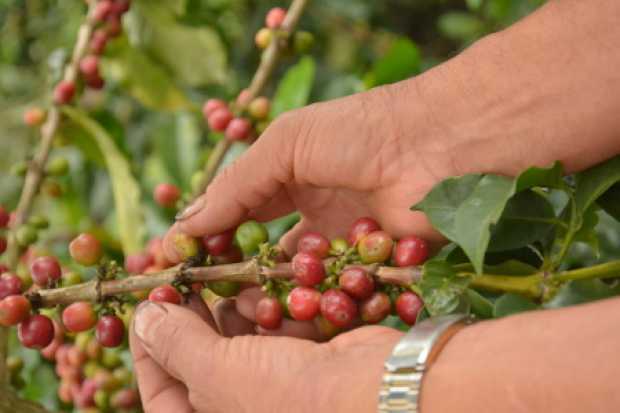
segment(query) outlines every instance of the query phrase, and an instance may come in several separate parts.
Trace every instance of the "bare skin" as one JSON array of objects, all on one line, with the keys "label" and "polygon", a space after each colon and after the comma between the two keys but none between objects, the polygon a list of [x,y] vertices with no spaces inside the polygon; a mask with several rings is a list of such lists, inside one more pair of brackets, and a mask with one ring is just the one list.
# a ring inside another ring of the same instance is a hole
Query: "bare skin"
[{"label": "bare skin", "polygon": [[[620,66],[620,3],[615,0],[553,0],[531,16],[503,32],[485,38],[454,59],[414,79],[289,113],[276,120],[254,146],[216,179],[203,196],[168,233],[180,231],[196,236],[221,232],[249,218],[268,220],[298,209],[303,219],[281,242],[291,252],[300,233],[313,229],[331,236],[342,235],[353,219],[365,215],[373,216],[394,236],[416,233],[437,242],[442,242],[423,216],[407,209],[443,178],[470,172],[513,174],[530,165],[547,165],[561,159],[569,172],[581,170],[620,153],[620,72],[614,69]],[[177,307],[148,305],[139,309],[131,339],[140,386],[147,413],[174,411],[227,412],[349,411],[374,412],[383,361],[401,334],[388,328],[364,327],[322,344],[296,338],[251,336],[224,338],[192,311]],[[616,350],[620,345],[620,299],[555,311],[536,312],[467,327],[453,338],[425,377],[421,410],[426,413],[449,411],[470,412],[555,412],[618,411],[620,406],[614,378],[620,374]],[[254,330],[252,309],[259,293],[247,289],[234,306],[226,302],[215,313],[215,320],[233,335]],[[318,338],[312,324],[287,323],[273,334]],[[179,258],[168,241],[165,248],[171,259]]]}]

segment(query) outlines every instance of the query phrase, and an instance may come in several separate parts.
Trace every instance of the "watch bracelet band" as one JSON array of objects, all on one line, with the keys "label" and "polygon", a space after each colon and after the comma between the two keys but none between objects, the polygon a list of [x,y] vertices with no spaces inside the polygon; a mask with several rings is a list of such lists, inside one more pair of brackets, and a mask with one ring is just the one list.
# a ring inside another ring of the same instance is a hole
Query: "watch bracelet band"
[{"label": "watch bracelet band", "polygon": [[[471,317],[463,314],[454,314],[426,319],[415,326],[395,346],[391,357],[385,363],[385,371],[379,394],[378,413],[419,413],[419,399],[423,376],[425,371],[428,367],[429,358],[435,345],[449,329],[457,325],[466,325],[472,322]],[[446,343],[456,331],[443,342],[444,347]]]}]

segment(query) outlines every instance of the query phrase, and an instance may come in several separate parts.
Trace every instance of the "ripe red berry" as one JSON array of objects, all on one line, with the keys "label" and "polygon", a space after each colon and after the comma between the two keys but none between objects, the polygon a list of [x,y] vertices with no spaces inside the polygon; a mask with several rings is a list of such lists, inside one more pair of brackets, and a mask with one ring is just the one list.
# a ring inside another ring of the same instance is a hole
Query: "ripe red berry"
[{"label": "ripe red berry", "polygon": [[351,226],[348,236],[349,245],[353,246],[356,245],[359,240],[372,232],[381,230],[380,225],[374,219],[367,217],[357,219]]},{"label": "ripe red berry", "polygon": [[182,297],[180,293],[171,285],[167,284],[154,288],[150,293],[148,297],[149,300],[155,302],[163,302],[170,303],[178,305],[182,303]]},{"label": "ripe red berry", "polygon": [[225,131],[233,116],[232,112],[228,108],[224,108],[216,109],[209,115],[208,120],[208,125],[212,130],[221,132]]},{"label": "ripe red berry", "polygon": [[54,338],[54,327],[52,321],[47,317],[39,314],[29,317],[18,325],[18,338],[24,347],[36,349],[42,349],[48,346]]},{"label": "ripe red berry", "polygon": [[62,320],[65,327],[71,332],[80,332],[89,330],[96,324],[97,318],[95,313],[91,304],[86,302],[75,302],[65,308],[62,314]]},{"label": "ripe red berry", "polygon": [[93,34],[90,41],[89,46],[90,52],[96,55],[101,55],[105,49],[108,41],[108,36],[107,32],[103,29],[97,29]]},{"label": "ripe red berry", "polygon": [[286,301],[288,310],[292,318],[298,321],[305,321],[310,320],[317,316],[320,310],[321,296],[321,292],[309,287],[295,287],[289,294]]},{"label": "ripe red berry", "polygon": [[74,96],[76,91],[75,84],[71,81],[67,81],[63,80],[56,85],[53,96],[56,104],[62,105],[70,103]]},{"label": "ripe red berry", "polygon": [[227,103],[220,99],[211,98],[213,99],[208,99],[204,104],[202,110],[205,120],[208,120],[209,116],[214,112],[219,109],[224,109],[228,107]]},{"label": "ripe red berry", "polygon": [[330,323],[339,328],[346,328],[352,325],[358,313],[357,306],[351,297],[348,296],[344,291],[337,289],[330,289],[321,295],[320,306],[321,313]]},{"label": "ripe red berry", "polygon": [[125,258],[125,268],[128,273],[135,274],[141,274],[150,266],[154,265],[154,260],[153,256],[147,253],[143,252],[129,255]]},{"label": "ripe red berry", "polygon": [[271,29],[275,29],[279,28],[282,24],[286,16],[286,10],[277,6],[276,8],[273,8],[267,13],[265,21],[267,27]]},{"label": "ripe red berry", "polygon": [[163,183],[156,186],[154,190],[153,196],[156,203],[163,207],[169,208],[174,207],[176,203],[179,199],[181,195],[180,189],[176,186],[172,184],[167,183]]},{"label": "ripe red berry", "polygon": [[265,297],[258,301],[256,308],[255,315],[257,324],[263,328],[272,330],[280,327],[283,316],[283,309],[278,299],[274,297]]},{"label": "ripe red berry", "polygon": [[6,327],[15,325],[27,319],[30,313],[31,307],[29,300],[22,295],[12,295],[0,300],[0,325]]},{"label": "ripe red berry", "polygon": [[22,282],[20,278],[16,275],[11,273],[4,273],[0,275],[0,300],[12,295],[18,295],[22,293]]},{"label": "ripe red berry", "polygon": [[4,253],[6,250],[8,244],[6,238],[2,236],[0,236],[0,254]]},{"label": "ripe red berry", "polygon": [[363,301],[360,305],[360,312],[362,320],[367,323],[372,324],[379,323],[389,315],[391,311],[391,304],[389,296],[382,292],[374,292],[371,297]]},{"label": "ripe red berry", "polygon": [[96,264],[101,260],[103,253],[100,241],[94,236],[88,233],[83,233],[73,239],[69,245],[69,251],[73,260],[78,263],[85,266],[91,266]]},{"label": "ripe red berry", "polygon": [[307,232],[298,240],[297,247],[297,252],[302,252],[311,253],[322,259],[328,257],[330,249],[330,244],[329,240],[322,235],[316,232]]},{"label": "ripe red berry", "polygon": [[416,236],[409,236],[404,238],[403,238],[397,242],[394,253],[394,263],[400,267],[410,266],[423,264],[429,256],[429,247],[427,241]]},{"label": "ripe red berry", "polygon": [[23,120],[25,124],[32,127],[41,125],[44,121],[46,117],[46,112],[41,109],[37,107],[29,109],[25,111],[23,116]]},{"label": "ripe red berry", "polygon": [[95,55],[90,54],[84,57],[79,63],[79,67],[81,74],[87,78],[98,76],[99,74],[98,68],[99,64],[99,58]]},{"label": "ripe red berry", "polygon": [[233,244],[228,251],[221,255],[213,256],[214,262],[219,265],[224,264],[237,263],[243,261],[243,254],[239,247]]},{"label": "ripe red berry", "polygon": [[115,0],[113,6],[113,8],[112,13],[116,15],[121,15],[127,12],[130,8],[131,1],[129,0]]},{"label": "ripe red berry", "polygon": [[374,280],[370,274],[364,269],[360,267],[349,267],[343,270],[339,278],[339,284],[340,288],[352,297],[358,300],[363,300],[369,298],[375,290],[375,285]]},{"label": "ripe red berry", "polygon": [[111,13],[113,8],[113,1],[109,0],[100,0],[96,5],[92,15],[93,19],[97,22],[102,22],[106,20]]},{"label": "ripe red berry", "polygon": [[32,263],[30,269],[32,278],[35,284],[41,287],[47,287],[51,282],[59,280],[61,276],[61,268],[59,263],[55,257],[49,256],[43,256],[35,259]]},{"label": "ripe red berry", "polygon": [[414,325],[417,319],[417,317],[423,306],[423,302],[418,295],[409,291],[407,291],[400,294],[395,303],[396,312],[400,316],[401,320],[409,325]]},{"label": "ripe red berry", "polygon": [[105,81],[101,76],[97,75],[97,76],[90,77],[85,79],[85,84],[90,88],[96,90],[101,90],[105,85]]},{"label": "ripe red berry", "polygon": [[362,262],[366,264],[379,263],[388,260],[391,254],[393,246],[393,240],[385,231],[374,231],[360,240],[357,248]]},{"label": "ripe red berry", "polygon": [[224,254],[230,250],[234,237],[236,229],[232,229],[221,233],[213,235],[207,235],[203,237],[203,242],[206,252],[210,255],[215,256],[219,256]]},{"label": "ripe red berry", "polygon": [[115,15],[111,15],[107,20],[107,24],[106,22],[105,29],[106,31],[110,37],[115,37],[119,36],[122,32],[122,24],[120,18],[120,16]]},{"label": "ripe red berry", "polygon": [[112,396],[110,404],[112,408],[117,409],[132,409],[138,406],[139,402],[139,394],[135,389],[131,388],[127,388],[118,391]]},{"label": "ripe red berry", "polygon": [[117,347],[123,343],[125,328],[121,319],[114,315],[107,315],[100,318],[96,327],[96,340],[104,347]]},{"label": "ripe red berry", "polygon": [[249,136],[252,126],[249,120],[242,118],[233,118],[229,123],[226,128],[225,133],[226,137],[230,140],[236,141],[245,139]]},{"label": "ripe red berry", "polygon": [[292,258],[292,267],[295,279],[298,285],[309,287],[316,285],[322,282],[325,277],[325,269],[323,263],[319,257],[311,253],[299,252]]},{"label": "ripe red berry", "polygon": [[74,367],[82,367],[86,361],[87,357],[84,351],[78,346],[74,345],[74,346],[70,347],[67,353],[67,360],[68,364]]},{"label": "ripe red berry", "polygon": [[10,219],[10,213],[2,206],[0,206],[0,228],[5,228],[8,226]]}]

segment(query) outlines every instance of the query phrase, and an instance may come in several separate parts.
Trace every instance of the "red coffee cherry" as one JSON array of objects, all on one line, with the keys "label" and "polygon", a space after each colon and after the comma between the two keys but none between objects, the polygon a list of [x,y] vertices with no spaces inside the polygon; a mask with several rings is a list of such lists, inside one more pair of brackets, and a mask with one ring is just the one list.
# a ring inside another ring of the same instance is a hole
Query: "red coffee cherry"
[{"label": "red coffee cherry", "polygon": [[265,21],[266,26],[271,29],[275,29],[279,28],[282,24],[286,16],[286,10],[277,6],[276,8],[273,8],[267,13]]},{"label": "red coffee cherry", "polygon": [[103,255],[102,247],[100,242],[94,235],[87,233],[82,233],[71,241],[69,245],[69,251],[73,260],[78,263],[85,266],[91,266],[97,264],[101,259]]},{"label": "red coffee cherry", "polygon": [[213,98],[214,99],[208,99],[204,104],[202,110],[203,115],[206,121],[209,117],[213,112],[219,109],[227,109],[228,107],[227,103],[221,99],[217,99]]},{"label": "red coffee cherry", "polygon": [[391,312],[391,304],[389,296],[382,292],[374,292],[371,297],[363,301],[360,305],[360,313],[363,321],[370,324],[375,324],[380,322],[386,318]]},{"label": "red coffee cherry", "polygon": [[414,325],[417,319],[419,313],[423,307],[423,302],[418,295],[409,291],[407,291],[400,294],[395,303],[396,311],[402,321],[409,325]]},{"label": "red coffee cherry", "polygon": [[263,328],[271,330],[279,328],[282,322],[283,314],[283,309],[278,299],[274,297],[265,297],[258,301],[255,312],[256,323]]},{"label": "red coffee cherry", "polygon": [[154,259],[156,266],[163,268],[167,268],[172,265],[168,260],[164,251],[163,246],[163,239],[160,237],[153,237],[149,242],[147,246],[147,251]]},{"label": "red coffee cherry", "polygon": [[30,315],[31,307],[29,300],[22,295],[12,295],[0,300],[0,325],[6,327],[15,325],[27,319]]},{"label": "red coffee cherry", "polygon": [[252,127],[250,121],[244,118],[233,118],[226,127],[225,134],[229,140],[238,141],[246,139],[249,135]]},{"label": "red coffee cherry", "polygon": [[99,58],[95,55],[90,54],[84,57],[79,63],[79,67],[81,74],[87,78],[97,76],[100,74],[98,69],[99,65]]},{"label": "red coffee cherry", "polygon": [[329,240],[322,235],[316,232],[308,232],[303,235],[299,239],[297,243],[297,251],[302,252],[311,253],[322,259],[328,257],[330,249],[330,244]]},{"label": "red coffee cherry", "polygon": [[101,76],[97,75],[97,76],[90,77],[85,79],[85,82],[88,87],[95,90],[101,90],[105,85],[105,81]]},{"label": "red coffee cherry", "polygon": [[357,249],[363,263],[367,264],[384,262],[389,259],[392,251],[393,241],[389,234],[383,231],[375,231],[366,236],[359,241]]},{"label": "red coffee cherry", "polygon": [[364,269],[360,267],[349,267],[343,270],[339,278],[339,285],[342,290],[352,297],[358,300],[363,300],[369,298],[373,293],[375,289],[375,282],[371,275]]},{"label": "red coffee cherry", "polygon": [[179,199],[181,195],[180,189],[176,186],[172,184],[167,183],[163,183],[156,186],[154,190],[153,197],[157,204],[163,207],[169,208],[174,207],[176,203]]},{"label": "red coffee cherry", "polygon": [[93,34],[90,41],[89,46],[90,52],[96,55],[101,55],[104,51],[108,41],[108,36],[107,32],[103,29],[97,29]]},{"label": "red coffee cherry", "polygon": [[91,304],[87,302],[75,302],[65,308],[62,314],[62,320],[65,327],[71,332],[81,332],[86,331],[94,327],[97,321],[96,315]]},{"label": "red coffee cherry", "polygon": [[150,293],[148,297],[149,300],[155,302],[163,302],[175,304],[180,305],[182,301],[182,297],[180,293],[171,285],[167,284],[154,288]]},{"label": "red coffee cherry", "polygon": [[48,317],[38,314],[28,318],[19,324],[18,329],[18,338],[24,347],[35,349],[42,349],[48,346],[52,341],[54,337],[54,327],[52,322]]},{"label": "red coffee cherry", "polygon": [[93,379],[88,379],[88,378],[83,381],[78,393],[73,395],[74,402],[77,408],[82,409],[95,406],[94,397],[97,390],[97,385]]},{"label": "red coffee cherry", "polygon": [[7,241],[5,237],[0,236],[0,254],[4,253],[6,251],[7,245],[8,247]]},{"label": "red coffee cherry", "polygon": [[8,226],[10,219],[10,213],[2,206],[0,206],[0,228],[5,228]]},{"label": "red coffee cherry", "polygon": [[52,319],[52,323],[54,327],[54,337],[51,343],[40,351],[41,355],[48,360],[52,361],[56,361],[56,355],[59,348],[63,345],[64,341],[64,330],[59,323]]},{"label": "red coffee cherry", "polygon": [[222,233],[213,235],[207,235],[203,237],[203,244],[207,253],[213,256],[217,256],[222,255],[229,251],[231,248],[235,233],[236,229],[232,229]]},{"label": "red coffee cherry", "polygon": [[112,408],[117,409],[133,409],[139,405],[139,395],[136,389],[130,388],[120,390],[113,395],[110,403]]},{"label": "red coffee cherry", "polygon": [[221,132],[225,131],[228,125],[231,121],[233,117],[232,112],[227,108],[222,108],[214,110],[209,116],[208,119],[208,125],[212,130]]},{"label": "red coffee cherry", "polygon": [[0,300],[12,295],[18,295],[22,293],[22,282],[20,278],[16,275],[11,273],[4,273],[0,275]]},{"label": "red coffee cherry", "polygon": [[96,340],[104,347],[112,348],[120,346],[123,342],[125,329],[124,325],[121,319],[114,315],[107,315],[100,318],[96,326]]},{"label": "red coffee cherry", "polygon": [[127,12],[130,8],[131,3],[130,0],[115,0],[113,4],[112,14],[120,16]]},{"label": "red coffee cherry", "polygon": [[61,268],[59,263],[55,257],[49,256],[43,256],[35,259],[32,263],[30,269],[32,278],[34,283],[41,287],[47,287],[51,282],[59,280],[61,276]]},{"label": "red coffee cherry", "polygon": [[86,361],[87,357],[85,353],[81,348],[75,345],[68,350],[67,355],[67,360],[68,364],[74,367],[82,367]]},{"label": "red coffee cherry", "polygon": [[154,260],[153,256],[147,253],[143,252],[129,255],[125,258],[125,268],[128,273],[133,274],[142,274],[146,269],[154,264]]},{"label": "red coffee cherry", "polygon": [[258,120],[266,119],[268,117],[270,110],[270,100],[266,97],[262,96],[256,98],[252,100],[248,107],[249,115]]},{"label": "red coffee cherry", "polygon": [[34,107],[25,111],[23,116],[23,120],[26,125],[32,127],[41,125],[45,121],[46,115],[45,111],[38,107]]},{"label": "red coffee cherry", "polygon": [[325,269],[323,263],[319,257],[311,253],[299,252],[292,258],[292,267],[297,285],[309,287],[316,285],[322,282],[325,277]]},{"label": "red coffee cherry", "polygon": [[120,16],[115,15],[111,15],[107,20],[107,22],[105,26],[105,29],[109,37],[115,37],[119,36],[122,32],[123,28],[122,29],[122,24],[120,18]]},{"label": "red coffee cherry", "polygon": [[59,105],[67,104],[71,102],[74,96],[76,91],[75,84],[72,82],[63,80],[57,84],[54,90],[53,98],[55,103]]},{"label": "red coffee cherry", "polygon": [[381,230],[380,225],[373,219],[369,217],[364,217],[356,220],[352,225],[348,235],[348,243],[352,246],[356,245],[359,240],[372,232]]},{"label": "red coffee cherry", "polygon": [[321,293],[313,288],[307,287],[295,287],[289,294],[286,301],[288,310],[292,318],[298,321],[304,321],[311,320],[320,313]]},{"label": "red coffee cherry", "polygon": [[321,295],[320,307],[321,314],[331,323],[338,328],[346,328],[350,327],[358,314],[357,306],[351,297],[341,290],[337,289],[330,289]]},{"label": "red coffee cherry", "polygon": [[252,98],[252,95],[249,89],[242,89],[236,99],[236,105],[239,107],[244,108],[248,106]]},{"label": "red coffee cherry", "polygon": [[423,264],[429,256],[429,247],[427,241],[416,236],[408,236],[403,238],[397,242],[394,253],[394,263],[400,267],[411,266]]},{"label": "red coffee cherry", "polygon": [[111,13],[113,8],[113,2],[110,0],[100,0],[96,5],[93,11],[92,15],[93,19],[97,22],[104,22],[108,17]]},{"label": "red coffee cherry", "polygon": [[235,263],[241,262],[243,259],[243,254],[239,247],[233,244],[228,251],[221,255],[213,256],[214,261],[216,265]]}]

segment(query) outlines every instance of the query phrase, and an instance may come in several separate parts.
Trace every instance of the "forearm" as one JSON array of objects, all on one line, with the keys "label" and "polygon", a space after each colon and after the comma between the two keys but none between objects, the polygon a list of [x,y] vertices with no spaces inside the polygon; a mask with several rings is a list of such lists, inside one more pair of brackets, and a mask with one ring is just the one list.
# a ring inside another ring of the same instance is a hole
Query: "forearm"
[{"label": "forearm", "polygon": [[612,299],[591,304],[553,311],[528,313],[500,320],[481,323],[464,329],[452,338],[426,376],[423,386],[421,411],[426,413],[443,412],[546,412],[571,412],[620,411],[620,395],[615,387],[620,373],[617,350],[620,346],[620,299]]}]

